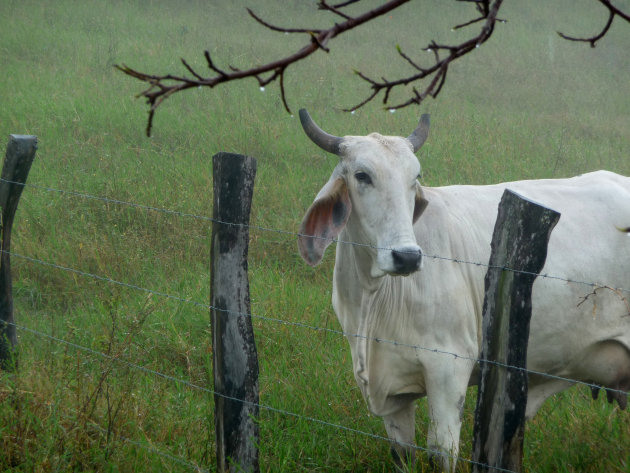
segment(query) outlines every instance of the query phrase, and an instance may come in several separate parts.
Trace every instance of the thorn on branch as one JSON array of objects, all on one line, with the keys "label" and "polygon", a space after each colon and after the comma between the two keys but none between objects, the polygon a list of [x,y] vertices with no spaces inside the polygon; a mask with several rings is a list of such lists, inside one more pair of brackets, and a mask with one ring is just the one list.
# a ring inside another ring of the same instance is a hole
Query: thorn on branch
[{"label": "thorn on branch", "polygon": [[[454,31],[471,25],[487,19],[486,15],[480,17],[458,25],[457,25],[452,28],[452,31]],[[497,18],[496,17],[495,22],[503,23],[503,24],[507,23],[507,19],[501,19]],[[464,0],[459,0],[462,1]]]},{"label": "thorn on branch", "polygon": [[609,10],[609,16],[607,21],[600,33],[594,36],[585,38],[578,38],[569,36],[559,32],[558,33],[562,38],[571,41],[587,42],[594,48],[597,42],[607,34],[612,24],[614,17],[618,16],[626,22],[630,23],[630,14],[629,14],[614,6],[611,2],[611,0],[597,0]]},{"label": "thorn on branch", "polygon": [[287,101],[286,97],[286,93],[284,85],[284,74],[285,70],[284,69],[279,72],[280,77],[279,82],[280,86],[280,90],[282,102],[286,111],[290,114],[292,115],[292,113]]},{"label": "thorn on branch", "polygon": [[579,38],[573,37],[566,35],[561,32],[558,32],[559,36],[566,40],[580,42],[588,42],[593,49],[596,45],[596,42],[605,36],[609,30],[612,24],[613,20],[616,15],[613,11],[609,11],[609,16],[607,22],[604,27],[600,33],[594,36],[586,38]]},{"label": "thorn on branch", "polygon": [[412,86],[412,91],[413,91],[415,99],[415,103],[420,104],[423,99],[423,98],[420,93],[415,86],[413,88]]},{"label": "thorn on branch", "polygon": [[257,22],[263,26],[273,31],[284,33],[313,33],[318,34],[322,32],[322,30],[303,29],[289,28],[278,27],[267,22],[255,14],[251,9],[247,8],[249,15]]},{"label": "thorn on branch", "polygon": [[354,73],[359,76],[359,77],[373,86],[377,85],[377,82],[365,75],[360,71],[356,70],[354,70]]},{"label": "thorn on branch", "polygon": [[152,105],[148,113],[148,117],[147,124],[145,132],[147,137],[150,137],[153,124],[153,121],[155,113],[155,109]]},{"label": "thorn on branch", "polygon": [[222,70],[216,67],[213,62],[211,58],[210,54],[208,50],[204,50],[204,56],[207,62],[208,68],[213,71],[219,74],[220,76],[225,77],[227,74]]},{"label": "thorn on branch", "polygon": [[344,2],[343,2],[333,6],[333,7],[337,9],[345,7],[351,4],[360,2],[362,0],[348,0]]},{"label": "thorn on branch", "polygon": [[435,58],[435,62],[439,64],[440,60],[438,48],[434,47],[435,43],[433,41],[428,47],[424,48],[423,47],[423,51],[429,52],[433,52]]},{"label": "thorn on branch", "polygon": [[314,32],[310,32],[311,40],[313,44],[315,44],[318,48],[323,50],[328,53],[330,52],[330,49],[323,44],[322,43],[318,37]]},{"label": "thorn on branch", "polygon": [[419,71],[423,72],[426,70],[425,69],[416,64],[411,58],[402,51],[401,47],[397,44],[396,47],[398,54],[404,59],[414,68]]},{"label": "thorn on branch", "polygon": [[373,92],[364,100],[358,104],[350,108],[342,109],[344,111],[349,112],[353,112],[362,107],[366,104],[373,100],[380,91],[382,89],[380,89],[373,87]]},{"label": "thorn on branch", "polygon": [[318,9],[323,10],[329,11],[338,15],[347,20],[348,20],[352,18],[348,15],[347,15],[340,11],[337,7],[333,6],[327,4],[325,0],[320,0],[318,3]]},{"label": "thorn on branch", "polygon": [[458,0],[456,1],[474,3],[477,10],[482,16],[482,18],[487,18],[490,12],[490,9],[489,0]]},{"label": "thorn on branch", "polygon": [[[392,89],[392,87],[385,87],[385,92],[384,96],[383,101],[382,103],[385,105],[387,104],[389,97],[389,95]],[[384,82],[386,82],[385,78],[384,80],[383,78]]]},{"label": "thorn on branch", "polygon": [[195,78],[199,80],[203,80],[204,78],[194,71],[192,67],[188,64],[184,58],[181,58],[181,61],[184,66]]},{"label": "thorn on branch", "polygon": [[448,70],[448,64],[444,64],[446,65],[436,74],[436,81],[439,77],[439,83],[436,90],[430,92],[430,94],[434,99],[439,94],[446,80],[446,78]]}]

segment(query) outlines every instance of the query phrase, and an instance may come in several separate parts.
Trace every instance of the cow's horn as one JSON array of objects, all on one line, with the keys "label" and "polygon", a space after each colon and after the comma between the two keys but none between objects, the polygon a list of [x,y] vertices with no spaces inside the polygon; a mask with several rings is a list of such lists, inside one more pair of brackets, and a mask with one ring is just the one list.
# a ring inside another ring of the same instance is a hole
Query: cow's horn
[{"label": "cow's horn", "polygon": [[412,144],[414,153],[417,152],[424,143],[428,136],[430,123],[430,118],[429,114],[423,114],[420,119],[419,123],[417,127],[411,135],[407,138],[410,142]]},{"label": "cow's horn", "polygon": [[299,114],[301,123],[306,134],[314,143],[327,152],[334,154],[339,154],[339,149],[342,142],[343,138],[328,134],[324,131],[313,121],[308,113],[305,109],[300,109]]}]

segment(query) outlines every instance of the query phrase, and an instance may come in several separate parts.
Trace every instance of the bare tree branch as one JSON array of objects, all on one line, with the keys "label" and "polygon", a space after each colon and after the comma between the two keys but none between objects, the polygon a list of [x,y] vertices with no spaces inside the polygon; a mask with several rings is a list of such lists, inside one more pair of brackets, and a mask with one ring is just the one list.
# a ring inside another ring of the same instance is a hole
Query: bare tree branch
[{"label": "bare tree branch", "polygon": [[[163,75],[154,75],[141,72],[124,65],[115,65],[116,68],[128,75],[149,84],[148,88],[138,95],[145,97],[150,107],[146,133],[150,136],[155,112],[165,99],[178,92],[195,87],[205,86],[212,88],[220,84],[249,77],[255,77],[262,88],[276,79],[280,79],[282,100],[286,110],[290,113],[283,84],[284,74],[288,66],[305,58],[320,49],[327,50],[327,45],[330,40],[343,33],[372,20],[397,8],[410,0],[391,0],[380,6],[355,17],[350,17],[342,23],[337,23],[329,29],[322,30],[314,29],[294,29],[277,27],[265,22],[250,11],[250,15],[258,22],[275,31],[286,33],[304,33],[309,35],[310,39],[309,43],[293,54],[281,59],[259,66],[244,70],[223,71],[214,65],[207,50],[204,54],[209,68],[215,75],[203,78],[184,61],[184,67],[192,74],[193,78],[169,74]],[[273,73],[265,79],[262,75],[269,72]],[[329,8],[336,10],[341,7],[337,6]]]},{"label": "bare tree branch", "polygon": [[591,47],[594,48],[597,42],[607,34],[615,17],[618,16],[630,24],[630,15],[616,7],[608,0],[597,0],[608,9],[609,13],[608,19],[602,30],[597,34],[591,37],[582,38],[578,38],[566,35],[561,32],[557,32],[562,38],[571,41],[586,42],[590,43]]},{"label": "bare tree branch", "polygon": [[[248,13],[256,22],[273,31],[289,34],[302,34],[308,36],[308,42],[301,49],[283,58],[244,70],[229,65],[229,71],[216,66],[208,51],[204,52],[206,65],[212,74],[208,76],[203,75],[182,58],[182,65],[192,77],[171,74],[155,75],[141,72],[125,65],[114,65],[117,69],[132,77],[144,82],[149,86],[138,95],[145,98],[150,106],[146,132],[150,136],[156,110],[169,97],[178,92],[195,87],[214,87],[220,84],[250,77],[256,79],[261,88],[277,80],[279,84],[280,94],[284,108],[291,114],[285,87],[285,74],[289,66],[304,59],[319,50],[329,51],[329,43],[333,38],[398,8],[410,0],[389,0],[379,7],[355,16],[349,15],[342,9],[361,0],[347,0],[331,6],[327,0],[318,0],[318,8],[329,12],[345,20],[327,29],[311,28],[287,28],[274,25],[264,20],[247,8]],[[372,101],[383,91],[383,104],[392,111],[414,104],[419,104],[429,96],[435,98],[441,91],[445,83],[449,66],[457,59],[477,49],[491,37],[496,23],[506,21],[496,18],[503,0],[457,0],[461,2],[473,3],[479,16],[452,28],[459,29],[481,23],[479,32],[466,41],[456,45],[439,44],[432,40],[422,51],[433,52],[433,65],[424,67],[397,46],[397,52],[414,70],[414,74],[394,80],[389,80],[383,77],[378,81],[359,71],[355,71],[356,75],[368,84],[371,90],[364,100],[345,110],[353,111]],[[630,23],[630,16],[613,5],[610,0],[596,0],[609,10],[609,19],[599,34],[588,38],[575,38],[559,33],[565,40],[589,42],[593,48],[596,42],[607,34],[615,17],[619,17]],[[394,105],[388,104],[393,91],[425,80],[426,87],[422,88],[412,85],[409,99]]]},{"label": "bare tree branch", "polygon": [[[346,110],[353,111],[363,106],[375,98],[380,92],[384,91],[383,104],[387,106],[390,110],[394,110],[406,107],[412,104],[419,104],[428,96],[435,98],[439,93],[444,85],[449,65],[455,60],[473,51],[490,38],[494,30],[494,26],[497,20],[497,15],[503,0],[495,0],[491,3],[487,0],[462,0],[466,1],[474,1],[483,16],[460,26],[466,26],[481,21],[485,21],[478,35],[460,44],[454,46],[439,44],[433,41],[423,50],[434,53],[435,62],[431,67],[421,68],[398,48],[400,55],[416,69],[419,73],[395,80],[388,80],[383,77],[381,81],[377,81],[357,72],[358,76],[370,84],[372,92],[365,100]],[[420,93],[414,86],[412,96],[407,100],[395,105],[387,105],[393,89],[413,83],[429,77],[432,77],[427,87]],[[440,51],[448,53],[446,57],[440,58]]]},{"label": "bare tree branch", "polygon": [[332,6],[337,9],[342,8],[351,4],[360,2],[362,0],[348,0],[342,3]]},{"label": "bare tree branch", "polygon": [[263,26],[273,31],[285,33],[296,33],[317,34],[321,34],[323,30],[319,29],[306,29],[286,28],[275,26],[263,20],[254,13],[251,9],[247,8],[248,13],[259,23]]},{"label": "bare tree branch", "polygon": [[[320,0],[318,6],[319,9],[330,11],[338,15],[347,20],[351,18],[350,16],[340,11],[338,6],[331,6],[327,4],[325,0]],[[346,5],[341,5],[344,6]]]}]

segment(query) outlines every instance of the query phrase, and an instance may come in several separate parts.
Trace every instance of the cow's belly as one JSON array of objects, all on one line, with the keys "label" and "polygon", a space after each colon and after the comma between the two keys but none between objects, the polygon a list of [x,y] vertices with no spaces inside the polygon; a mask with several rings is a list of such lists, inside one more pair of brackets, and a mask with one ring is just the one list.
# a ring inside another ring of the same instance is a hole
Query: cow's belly
[{"label": "cow's belly", "polygon": [[[533,310],[528,348],[528,369],[552,375],[548,376],[530,376],[531,408],[528,404],[528,415],[533,415],[545,398],[567,387],[571,383],[552,377],[557,377],[591,383],[623,391],[630,389],[630,308],[626,293],[613,288],[625,286],[620,281],[622,271],[611,271],[606,283],[599,287],[542,278],[535,282],[533,294]],[[625,405],[625,395],[614,395],[621,405]]]},{"label": "cow's belly", "polygon": [[[583,352],[596,343],[606,340],[615,340],[630,349],[630,309],[625,294],[612,288],[583,286],[569,290],[565,285],[572,284],[550,281],[534,287],[534,294],[544,292],[545,298],[534,298],[532,302],[533,309],[528,350],[528,363],[530,368],[561,375],[570,366],[572,361],[581,356]],[[565,286],[562,291],[543,288],[554,284]]]}]

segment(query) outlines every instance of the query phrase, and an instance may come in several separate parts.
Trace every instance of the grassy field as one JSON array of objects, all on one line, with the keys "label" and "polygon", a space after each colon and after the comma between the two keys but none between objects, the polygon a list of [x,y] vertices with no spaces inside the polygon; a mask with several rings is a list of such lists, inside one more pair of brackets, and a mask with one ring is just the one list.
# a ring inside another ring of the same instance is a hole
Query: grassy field
[{"label": "grassy field", "polygon": [[[179,57],[201,66],[207,48],[221,67],[261,63],[296,50],[305,39],[269,32],[248,18],[243,7],[249,6],[270,22],[288,26],[327,25],[336,19],[317,11],[314,2],[163,0],[135,1],[3,0],[0,5],[0,134],[36,134],[40,145],[15,219],[12,252],[177,297],[166,298],[14,256],[13,260],[16,322],[20,325],[20,370],[14,377],[0,372],[0,471],[33,472],[82,471],[108,472],[195,471],[193,465],[214,470],[213,400],[205,387],[212,388],[209,311],[196,303],[209,303],[209,221],[194,216],[212,216],[212,155],[222,150],[258,157],[258,172],[252,214],[250,273],[252,305],[261,368],[261,404],[377,435],[385,435],[381,420],[369,415],[352,376],[349,348],[342,336],[271,321],[277,319],[339,330],[330,302],[333,250],[318,269],[308,268],[298,256],[294,236],[264,229],[296,231],[304,212],[334,167],[334,159],[315,148],[304,136],[297,120],[284,111],[275,85],[261,92],[253,79],[212,90],[192,90],[169,99],[157,113],[152,139],[144,136],[147,108],[136,96],[142,85],[112,68],[121,63],[149,72],[182,72]],[[431,1],[410,3],[370,26],[331,43],[332,49],[290,69],[285,83],[292,108],[307,107],[317,122],[336,135],[376,132],[406,136],[415,126],[420,113],[432,113],[432,134],[420,153],[425,185],[480,184],[519,179],[569,176],[601,168],[630,175],[630,27],[618,21],[595,49],[560,39],[555,32],[595,35],[606,21],[606,12],[591,0],[507,2],[500,16],[506,19],[489,43],[452,66],[445,88],[437,100],[390,114],[376,101],[352,115],[339,111],[362,100],[369,90],[351,74],[353,69],[393,78],[408,71],[395,54],[396,43],[410,54],[434,39],[451,43],[472,32],[450,30],[475,14],[469,3]],[[593,402],[587,388],[574,388],[551,399],[528,427],[525,442],[526,472],[624,472],[630,468],[630,417],[601,399]],[[264,409],[261,413],[261,469],[266,472],[327,471],[390,471],[388,442]],[[50,190],[80,192],[194,215],[183,217]],[[474,391],[469,391],[461,455],[470,457]],[[417,443],[424,447],[427,424],[425,401],[419,402]],[[427,469],[422,455],[418,471]]]}]

